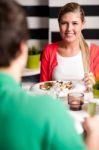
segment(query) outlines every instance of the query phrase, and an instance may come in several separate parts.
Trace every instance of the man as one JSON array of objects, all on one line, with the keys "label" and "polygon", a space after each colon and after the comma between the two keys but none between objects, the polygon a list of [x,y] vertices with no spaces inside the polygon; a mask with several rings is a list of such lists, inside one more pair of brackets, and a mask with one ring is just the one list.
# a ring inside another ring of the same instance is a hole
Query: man
[{"label": "man", "polygon": [[20,83],[22,71],[26,64],[28,48],[26,43],[28,39],[28,34],[27,27],[26,16],[24,11],[19,4],[12,0],[0,0],[0,150],[84,150],[86,149],[80,136],[76,133],[75,128],[71,119],[68,112],[63,104],[59,101],[47,96],[39,95],[37,96],[29,95],[20,88]]}]

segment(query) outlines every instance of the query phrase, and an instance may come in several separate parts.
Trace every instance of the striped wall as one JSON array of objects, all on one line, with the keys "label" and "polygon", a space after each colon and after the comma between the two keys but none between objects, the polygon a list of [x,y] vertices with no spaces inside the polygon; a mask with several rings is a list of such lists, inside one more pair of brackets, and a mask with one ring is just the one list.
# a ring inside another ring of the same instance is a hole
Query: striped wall
[{"label": "striped wall", "polygon": [[42,50],[44,46],[44,45],[48,43],[48,17],[49,13],[48,4],[48,0],[15,0],[20,4],[21,4],[26,11],[27,13],[28,26],[30,35],[30,40],[29,38],[28,43],[29,47],[31,47],[33,45],[37,46],[40,50]]},{"label": "striped wall", "polygon": [[[84,27],[83,34],[87,41],[97,43],[95,44],[99,44],[99,0],[73,0],[73,2],[78,2],[83,8],[85,12],[86,20],[85,29]],[[49,3],[49,12],[50,10],[49,15],[50,15],[49,24],[49,42],[54,42],[61,39],[59,33],[58,21],[57,20],[58,14],[60,7],[69,2],[71,2],[71,0],[50,0]]]},{"label": "striped wall", "polygon": [[[30,46],[34,45],[38,46],[41,51],[48,42],[52,42],[56,41],[60,39],[59,30],[57,19],[59,10],[61,6],[62,6],[66,3],[71,2],[71,0],[15,0],[18,2],[26,9],[27,13],[28,26],[30,34],[30,38],[28,42],[29,47],[32,47]],[[83,33],[86,39],[91,42],[95,42],[95,43],[99,44],[99,0],[72,0],[72,1],[80,3],[84,9],[86,16],[86,22],[85,27],[83,31]]]}]

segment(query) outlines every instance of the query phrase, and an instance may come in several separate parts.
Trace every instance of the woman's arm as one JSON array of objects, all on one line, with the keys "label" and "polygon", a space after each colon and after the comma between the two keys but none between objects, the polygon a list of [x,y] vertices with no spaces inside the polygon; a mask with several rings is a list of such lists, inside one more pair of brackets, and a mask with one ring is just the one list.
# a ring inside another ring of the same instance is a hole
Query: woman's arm
[{"label": "woman's arm", "polygon": [[50,61],[48,57],[47,46],[43,51],[42,58],[41,56],[41,61],[40,74],[40,82],[48,81],[49,73],[49,61]]}]

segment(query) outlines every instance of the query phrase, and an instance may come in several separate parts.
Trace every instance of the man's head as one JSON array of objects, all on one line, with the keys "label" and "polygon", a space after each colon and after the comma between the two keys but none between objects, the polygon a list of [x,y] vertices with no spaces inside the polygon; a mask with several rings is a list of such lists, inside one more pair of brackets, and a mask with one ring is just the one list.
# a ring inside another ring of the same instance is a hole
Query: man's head
[{"label": "man's head", "polygon": [[22,42],[26,42],[28,38],[28,34],[27,25],[26,16],[25,12],[21,6],[13,0],[0,0],[0,67],[9,67],[12,61],[18,57],[20,55],[21,51],[20,46]]}]

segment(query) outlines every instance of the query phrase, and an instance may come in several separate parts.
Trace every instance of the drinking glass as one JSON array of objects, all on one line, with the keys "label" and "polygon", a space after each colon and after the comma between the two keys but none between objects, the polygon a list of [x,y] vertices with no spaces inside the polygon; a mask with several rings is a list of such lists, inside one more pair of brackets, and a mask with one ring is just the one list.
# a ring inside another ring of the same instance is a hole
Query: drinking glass
[{"label": "drinking glass", "polygon": [[68,96],[68,102],[70,110],[72,110],[77,111],[82,109],[82,106],[84,102],[84,94],[82,93],[69,93]]},{"label": "drinking glass", "polygon": [[96,113],[96,102],[93,100],[89,101],[88,104],[87,111],[90,116],[94,116]]},{"label": "drinking glass", "polygon": [[94,116],[96,113],[96,102],[94,98],[93,91],[93,89],[91,85],[88,89],[87,98],[87,103],[88,101],[87,107],[87,111],[90,116]]}]

